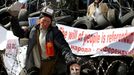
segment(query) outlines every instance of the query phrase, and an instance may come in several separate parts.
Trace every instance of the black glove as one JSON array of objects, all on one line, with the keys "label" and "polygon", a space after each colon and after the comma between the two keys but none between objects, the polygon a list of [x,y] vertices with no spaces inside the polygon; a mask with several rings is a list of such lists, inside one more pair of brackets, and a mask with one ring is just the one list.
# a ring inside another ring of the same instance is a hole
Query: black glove
[{"label": "black glove", "polygon": [[77,63],[82,66],[85,62],[85,59],[82,57],[77,56],[76,59]]},{"label": "black glove", "polygon": [[66,62],[67,64],[71,62],[76,61],[76,59],[72,53],[67,53],[65,56]]}]

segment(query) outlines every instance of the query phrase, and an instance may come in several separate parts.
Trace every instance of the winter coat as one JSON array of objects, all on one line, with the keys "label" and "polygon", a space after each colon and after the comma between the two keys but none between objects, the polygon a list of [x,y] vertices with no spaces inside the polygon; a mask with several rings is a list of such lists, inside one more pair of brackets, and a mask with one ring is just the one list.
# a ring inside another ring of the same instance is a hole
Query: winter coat
[{"label": "winter coat", "polygon": [[[27,71],[32,68],[35,67],[40,68],[41,61],[40,54],[40,46],[38,41],[39,33],[39,25],[34,26],[30,31],[31,32],[24,32],[19,26],[16,19],[12,18],[11,22],[12,26],[12,30],[14,34],[15,35],[21,38],[24,37],[26,37],[29,33],[29,37],[28,37],[29,39],[26,59],[25,68]],[[59,67],[60,66],[64,64],[65,66],[65,62],[67,63],[75,59],[68,44],[64,38],[63,34],[62,33],[58,28],[57,26],[51,26],[53,27],[49,27],[47,31],[46,38],[46,42],[49,41],[53,41],[54,46],[55,54],[54,58],[51,60],[56,60],[56,64],[57,63],[55,67]],[[61,70],[56,69],[59,71],[62,71],[62,69],[63,68],[58,68]],[[64,67],[63,67],[64,70],[66,68]],[[57,65],[60,63],[61,65]]]}]

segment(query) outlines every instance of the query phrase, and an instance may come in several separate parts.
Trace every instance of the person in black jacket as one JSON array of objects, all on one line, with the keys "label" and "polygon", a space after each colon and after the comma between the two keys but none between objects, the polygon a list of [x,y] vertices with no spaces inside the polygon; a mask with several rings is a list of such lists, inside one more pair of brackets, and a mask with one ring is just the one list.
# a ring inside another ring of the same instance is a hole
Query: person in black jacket
[{"label": "person in black jacket", "polygon": [[53,17],[53,10],[47,7],[43,9],[42,8],[41,15],[40,13],[38,24],[33,27],[32,28],[32,29],[27,30],[23,30],[19,25],[19,24],[16,18],[11,18],[12,32],[13,30],[14,35],[15,35],[21,38],[26,37],[30,38],[29,39],[26,59],[25,64],[25,68],[28,74],[30,73],[34,73],[32,71],[36,69],[36,71],[39,70],[39,73],[35,74],[38,75],[58,75],[63,74],[66,70],[66,63],[70,62],[75,60],[75,58],[71,51],[71,50],[62,33],[58,28],[57,26],[53,26],[52,23]]}]

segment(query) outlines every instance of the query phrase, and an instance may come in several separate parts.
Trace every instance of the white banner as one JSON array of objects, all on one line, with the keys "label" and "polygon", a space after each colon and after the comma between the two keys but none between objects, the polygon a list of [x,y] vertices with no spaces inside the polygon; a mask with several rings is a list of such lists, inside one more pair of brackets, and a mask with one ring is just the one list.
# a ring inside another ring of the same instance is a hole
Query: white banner
[{"label": "white banner", "polygon": [[1,26],[0,27],[0,34],[1,32],[0,37],[0,50],[4,50],[6,47],[6,45],[7,41],[6,43],[7,37],[6,33],[7,35],[7,30]]},{"label": "white banner", "polygon": [[64,35],[65,38],[69,44],[71,48],[73,53],[77,55],[123,55],[134,54],[134,27],[120,28],[111,29],[101,30],[88,30],[76,28],[63,25],[57,24],[57,25]]},{"label": "white banner", "polygon": [[26,55],[27,46],[23,47],[19,47],[19,44],[18,37],[14,36],[12,32],[13,31],[9,31],[4,28],[0,26],[0,34],[1,32],[0,39],[0,50],[5,50],[5,54],[3,54],[3,58],[4,66],[8,74],[9,75],[19,75],[19,74],[22,69],[23,68],[24,68],[25,57]]}]

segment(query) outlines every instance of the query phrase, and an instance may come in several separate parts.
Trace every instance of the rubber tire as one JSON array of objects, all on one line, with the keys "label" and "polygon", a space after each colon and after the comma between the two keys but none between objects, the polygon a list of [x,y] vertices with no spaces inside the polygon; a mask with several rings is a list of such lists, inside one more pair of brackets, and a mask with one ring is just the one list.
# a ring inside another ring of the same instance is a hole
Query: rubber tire
[{"label": "rubber tire", "polygon": [[39,17],[40,15],[40,11],[36,11],[38,12],[34,12],[30,14],[29,13],[29,17]]},{"label": "rubber tire", "polygon": [[89,19],[85,17],[82,17],[76,21],[72,26],[73,27],[84,29],[91,29],[93,25],[93,24]]},{"label": "rubber tire", "polygon": [[66,16],[55,17],[56,24],[57,23],[65,25],[70,26],[71,26],[71,24],[74,20],[74,18],[72,16],[68,15]]},{"label": "rubber tire", "polygon": [[[28,21],[19,21],[19,25],[22,27],[23,26],[28,26],[28,24],[29,26]],[[7,29],[8,30],[12,29],[10,28],[11,26],[11,22],[8,23],[3,26],[3,27]]]},{"label": "rubber tire", "polygon": [[6,24],[5,23],[4,28],[6,28],[8,30],[10,30],[11,24],[11,22],[10,22]]},{"label": "rubber tire", "polygon": [[0,9],[0,24],[5,25],[8,23],[9,23],[10,20],[9,16],[12,16],[7,12],[8,8],[9,7],[5,7],[5,8]]},{"label": "rubber tire", "polygon": [[21,9],[18,15],[18,20],[21,21],[28,21],[28,14],[29,16],[27,9]]},{"label": "rubber tire", "polygon": [[121,21],[121,26],[130,25],[131,25],[132,20],[134,17],[134,11],[131,11],[129,12],[122,17],[121,16],[120,23]]},{"label": "rubber tire", "polygon": [[119,25],[117,15],[118,17],[117,12],[115,9],[109,9],[107,14],[107,18],[109,22],[110,22],[113,27],[118,27]]}]

